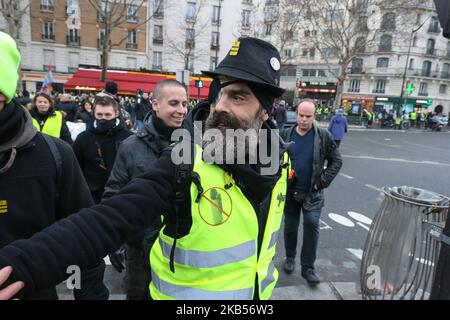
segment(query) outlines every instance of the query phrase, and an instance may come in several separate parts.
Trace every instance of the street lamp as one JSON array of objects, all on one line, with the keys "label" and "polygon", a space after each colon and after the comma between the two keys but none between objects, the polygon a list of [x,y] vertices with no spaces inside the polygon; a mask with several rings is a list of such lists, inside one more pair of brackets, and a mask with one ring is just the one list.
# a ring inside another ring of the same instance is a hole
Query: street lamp
[{"label": "street lamp", "polygon": [[404,92],[404,88],[406,79],[407,68],[408,68],[410,54],[412,43],[414,33],[415,33],[420,30],[423,26],[430,18],[429,16],[420,26],[414,29],[414,27],[411,31],[410,39],[409,44],[407,56],[403,75],[401,90],[401,93],[399,101],[399,105],[397,111],[397,116],[400,116],[401,112],[401,109],[403,105]]}]

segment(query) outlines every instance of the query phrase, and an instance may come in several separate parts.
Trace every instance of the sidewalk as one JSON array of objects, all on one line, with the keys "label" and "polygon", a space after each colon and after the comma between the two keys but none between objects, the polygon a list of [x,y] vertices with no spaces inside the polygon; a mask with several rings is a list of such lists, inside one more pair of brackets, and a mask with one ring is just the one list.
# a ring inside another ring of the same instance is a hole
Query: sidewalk
[{"label": "sidewalk", "polygon": [[272,295],[271,300],[362,300],[359,285],[354,282],[324,282],[315,287],[311,287],[305,284],[296,286],[280,287],[276,287]]}]

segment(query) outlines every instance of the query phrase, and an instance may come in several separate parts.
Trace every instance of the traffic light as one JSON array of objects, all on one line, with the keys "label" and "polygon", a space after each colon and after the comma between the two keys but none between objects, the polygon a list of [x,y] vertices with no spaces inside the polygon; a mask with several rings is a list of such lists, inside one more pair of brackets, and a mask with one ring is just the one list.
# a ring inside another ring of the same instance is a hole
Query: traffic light
[{"label": "traffic light", "polygon": [[195,87],[198,88],[202,88],[203,86],[203,81],[201,80],[196,80],[195,83]]}]

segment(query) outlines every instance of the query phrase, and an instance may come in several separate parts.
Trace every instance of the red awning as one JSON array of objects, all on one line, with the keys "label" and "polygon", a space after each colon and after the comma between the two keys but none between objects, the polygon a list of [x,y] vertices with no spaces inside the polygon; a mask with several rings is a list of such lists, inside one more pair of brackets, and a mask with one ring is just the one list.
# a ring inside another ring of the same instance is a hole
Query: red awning
[{"label": "red awning", "polygon": [[[138,89],[141,89],[145,92],[152,92],[154,89],[157,83],[165,79],[176,79],[175,75],[168,75],[156,73],[109,71],[107,71],[106,81],[113,81],[117,83],[119,94],[134,95],[136,94]],[[105,83],[100,81],[101,71],[92,69],[79,69],[64,85],[65,90],[96,91],[102,91],[105,87]],[[204,99],[208,96],[209,86],[212,80],[206,77],[202,77],[203,83],[203,88],[200,89],[200,99]],[[198,90],[195,86],[195,81],[200,79],[197,77],[191,77],[189,89],[190,91],[190,97],[195,99],[198,95]]]}]

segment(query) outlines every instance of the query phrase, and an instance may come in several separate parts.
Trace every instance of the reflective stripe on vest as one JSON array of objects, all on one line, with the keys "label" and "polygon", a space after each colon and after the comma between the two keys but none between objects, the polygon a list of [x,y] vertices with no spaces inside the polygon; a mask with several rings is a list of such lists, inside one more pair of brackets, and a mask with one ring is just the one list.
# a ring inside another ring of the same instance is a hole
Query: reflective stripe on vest
[{"label": "reflective stripe on vest", "polygon": [[164,292],[166,295],[178,300],[251,300],[253,296],[253,287],[248,288],[233,290],[226,290],[214,291],[182,286],[172,284],[168,282],[161,280],[152,269],[152,283],[160,292]]},{"label": "reflective stripe on vest", "polygon": [[48,117],[44,124],[42,131],[39,124],[37,120],[33,118],[32,121],[37,130],[48,135],[58,138],[60,138],[61,131],[62,125],[62,116],[61,112],[57,111],[55,111],[55,115]]},{"label": "reflective stripe on vest", "polygon": [[275,269],[273,262],[271,262],[269,266],[267,275],[265,279],[261,282],[261,291],[264,292],[268,285],[275,281],[276,279],[274,275]]},{"label": "reflective stripe on vest", "polygon": [[[254,240],[232,247],[211,252],[207,252],[195,250],[185,250],[175,247],[174,262],[198,268],[207,268],[219,266],[243,260],[252,256],[256,249]],[[167,243],[160,238],[159,240],[162,250],[162,254],[168,259],[170,259],[170,252],[172,247],[172,243]]]},{"label": "reflective stripe on vest", "polygon": [[[169,268],[171,248],[174,242],[172,238],[164,234],[165,227],[160,231],[159,240],[153,245],[150,255],[150,260],[153,274],[150,289],[151,297],[156,300],[161,299],[250,299],[254,298],[255,280],[258,279],[259,298],[269,300],[279,274],[273,266],[277,237],[281,226],[286,194],[287,174],[289,167],[282,169],[282,174],[272,191],[269,209],[259,255],[257,246],[259,233],[257,216],[251,204],[229,174],[216,165],[206,164],[202,159],[202,149],[197,146],[193,170],[198,174],[204,191],[199,202],[195,201],[198,189],[193,182],[190,188],[192,224],[188,234],[178,239],[174,251],[174,273]],[[290,161],[285,153],[285,161]],[[225,184],[232,187],[225,188]]]}]

